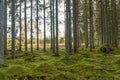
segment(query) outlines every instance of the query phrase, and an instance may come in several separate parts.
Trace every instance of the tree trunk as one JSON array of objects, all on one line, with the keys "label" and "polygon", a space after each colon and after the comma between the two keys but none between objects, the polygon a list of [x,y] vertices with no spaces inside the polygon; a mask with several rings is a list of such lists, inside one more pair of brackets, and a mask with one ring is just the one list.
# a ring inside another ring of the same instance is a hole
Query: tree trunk
[{"label": "tree trunk", "polygon": [[90,22],[90,50],[91,52],[94,47],[94,33],[93,20],[93,5],[92,0],[89,0],[89,10]]},{"label": "tree trunk", "polygon": [[39,50],[39,33],[38,20],[38,11],[39,13],[38,8],[39,10],[38,4],[38,0],[36,1],[36,5],[37,11],[36,10],[37,19],[36,17],[37,26],[36,24],[37,28],[36,27],[37,30],[37,50]]},{"label": "tree trunk", "polygon": [[32,18],[33,20],[32,15],[32,11],[33,13],[32,9],[33,5],[33,1],[31,0],[31,53],[33,53],[33,22]]},{"label": "tree trunk", "polygon": [[53,6],[51,5],[53,5],[52,0],[50,0],[50,14],[51,24],[51,28],[50,26],[51,30],[51,49],[53,49],[53,17],[52,19],[53,15],[53,9],[52,11]]},{"label": "tree trunk", "polygon": [[58,0],[56,0],[56,51],[55,55],[58,56],[59,56],[59,51],[58,48],[59,50],[58,45],[58,35],[59,31],[58,28],[59,30],[58,25]]},{"label": "tree trunk", "polygon": [[25,19],[24,18],[25,25],[25,51],[27,51],[27,29],[26,16],[26,0],[25,0],[24,7],[25,15],[24,13]]},{"label": "tree trunk", "polygon": [[12,12],[12,44],[11,45],[12,49],[11,56],[12,54],[12,59],[16,58],[15,57],[15,0],[12,0],[12,8],[11,6],[12,10],[11,8]]},{"label": "tree trunk", "polygon": [[69,10],[70,6],[69,8],[70,4],[69,3],[70,1],[71,0],[66,0],[66,23],[65,36],[65,41],[66,53],[66,59],[69,59],[70,49],[70,38],[69,34],[70,36],[70,30],[69,32],[70,28],[69,30],[70,26],[69,13],[70,13]]},{"label": "tree trunk", "polygon": [[54,8],[55,6],[54,5],[55,1],[53,0],[53,52],[55,55],[55,26],[54,21],[55,23],[54,16]]},{"label": "tree trunk", "polygon": [[4,64],[4,27],[5,27],[4,23],[5,19],[4,21],[5,18],[3,17],[5,17],[4,12],[4,4],[3,0],[0,0],[0,43],[1,41],[0,46],[1,44],[0,49],[0,64]]},{"label": "tree trunk", "polygon": [[77,52],[77,46],[78,48],[77,43],[78,43],[77,32],[77,0],[73,0],[73,35],[74,43],[73,41],[74,47],[74,52]]},{"label": "tree trunk", "polygon": [[21,46],[22,46],[21,42],[22,40],[21,35],[22,31],[21,20],[21,0],[20,1],[20,19],[19,17],[20,21],[19,25],[20,31],[20,35],[19,33],[20,38],[20,42],[19,49],[21,52]]},{"label": "tree trunk", "polygon": [[45,15],[46,17],[45,10],[45,6],[46,8],[45,4],[45,0],[43,1],[44,3],[44,46],[43,51],[46,52],[46,18]]},{"label": "tree trunk", "polygon": [[7,0],[5,0],[4,4],[5,6],[5,17],[4,21],[5,19],[4,24],[5,25],[4,32],[4,53],[6,53],[7,49]]},{"label": "tree trunk", "polygon": [[107,0],[105,0],[104,5],[105,8],[104,11],[105,18],[104,16],[105,22],[105,34],[106,34],[105,38],[106,42],[105,40],[106,46],[106,53],[109,53],[110,52],[110,48],[108,47],[110,47],[109,40],[109,30],[107,29],[109,29],[108,25],[109,27],[108,22],[108,13],[109,15],[108,11],[108,7],[109,3],[108,5],[109,1]]},{"label": "tree trunk", "polygon": [[88,47],[88,0],[85,0],[85,24],[84,22],[85,30],[85,43],[87,49]]},{"label": "tree trunk", "polygon": [[71,53],[72,51],[72,32],[71,28],[72,30],[71,25],[71,0],[68,0],[68,7],[69,15],[68,13],[69,17],[69,49]]}]

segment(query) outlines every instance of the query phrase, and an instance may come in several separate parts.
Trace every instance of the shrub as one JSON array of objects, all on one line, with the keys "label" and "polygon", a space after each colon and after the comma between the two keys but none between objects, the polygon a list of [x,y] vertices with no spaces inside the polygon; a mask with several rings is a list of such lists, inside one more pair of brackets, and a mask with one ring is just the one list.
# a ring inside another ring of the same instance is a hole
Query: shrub
[{"label": "shrub", "polygon": [[[100,52],[101,51],[105,53],[107,50],[107,45],[103,44],[105,45],[100,46],[99,50],[100,48]],[[110,51],[114,51],[116,49],[112,46],[110,46]]]}]

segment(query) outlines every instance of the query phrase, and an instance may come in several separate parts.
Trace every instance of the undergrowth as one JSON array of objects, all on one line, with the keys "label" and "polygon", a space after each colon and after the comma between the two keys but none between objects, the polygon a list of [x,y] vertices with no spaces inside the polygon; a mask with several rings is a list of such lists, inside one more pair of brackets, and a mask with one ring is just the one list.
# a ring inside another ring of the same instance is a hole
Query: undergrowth
[{"label": "undergrowth", "polygon": [[26,54],[23,52],[16,54],[16,58],[13,60],[11,59],[9,54],[7,55],[5,55],[5,63],[4,65],[0,65],[0,80],[119,80],[120,78],[120,50],[115,50],[110,53],[111,54],[106,54],[97,50],[93,50],[93,52],[90,52],[89,49],[79,49],[78,53],[73,53],[73,51],[70,55],[70,59],[68,60],[65,59],[65,50],[60,50],[60,56],[58,57],[52,56],[54,55],[49,49],[48,51],[44,53],[43,51],[34,51],[34,54],[32,54],[28,52]]}]

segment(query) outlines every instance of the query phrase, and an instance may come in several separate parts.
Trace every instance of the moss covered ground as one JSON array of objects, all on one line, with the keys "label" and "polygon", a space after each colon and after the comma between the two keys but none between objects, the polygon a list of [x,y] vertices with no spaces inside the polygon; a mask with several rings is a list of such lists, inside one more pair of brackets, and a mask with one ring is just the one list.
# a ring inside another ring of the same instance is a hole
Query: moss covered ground
[{"label": "moss covered ground", "polygon": [[91,52],[87,49],[78,49],[80,50],[76,53],[71,53],[69,60],[66,60],[65,57],[65,50],[63,49],[61,50],[60,51],[60,56],[58,57],[53,56],[53,53],[49,50],[46,52],[38,51],[34,51],[34,53],[29,53],[29,52],[25,54],[24,52],[18,52],[16,55],[16,57],[13,61],[11,58],[10,54],[5,55],[5,63],[4,65],[0,65],[0,80],[120,80],[120,50],[115,50],[108,54],[106,54],[97,50],[96,49]]}]

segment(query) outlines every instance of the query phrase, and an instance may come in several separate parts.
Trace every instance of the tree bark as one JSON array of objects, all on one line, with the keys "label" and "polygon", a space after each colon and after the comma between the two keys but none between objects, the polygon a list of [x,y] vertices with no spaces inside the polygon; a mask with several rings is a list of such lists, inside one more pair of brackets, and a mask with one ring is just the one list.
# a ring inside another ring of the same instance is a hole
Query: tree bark
[{"label": "tree bark", "polygon": [[32,17],[33,13],[32,15],[33,9],[32,10],[33,4],[33,0],[31,0],[31,53],[33,53],[33,22],[32,18],[33,19]]},{"label": "tree bark", "polygon": [[4,53],[6,53],[7,49],[7,0],[5,0],[4,4],[5,8],[5,17],[4,21],[5,19],[4,24],[5,25],[4,32]]},{"label": "tree bark", "polygon": [[58,38],[59,34],[58,36],[59,31],[58,22],[58,0],[56,0],[56,51],[55,55],[58,56],[59,56],[59,50],[58,46],[59,48],[58,43],[59,45],[58,41]]},{"label": "tree bark", "polygon": [[20,35],[19,33],[20,38],[20,42],[19,49],[21,51],[22,42],[21,44],[22,38],[21,39],[22,35],[21,37],[22,30],[21,21],[21,0],[20,0],[19,4],[20,2],[20,19],[19,17],[20,21],[19,25],[20,31]]},{"label": "tree bark", "polygon": [[66,22],[65,35],[65,40],[66,54],[66,59],[69,59],[70,49],[70,35],[69,37],[70,33],[70,26],[69,13],[70,13],[69,10],[70,6],[69,8],[70,4],[69,3],[70,1],[71,0],[66,0]]},{"label": "tree bark", "polygon": [[15,57],[15,0],[12,0],[12,8],[11,6],[12,10],[11,8],[12,12],[12,45],[11,43],[12,49],[12,53],[11,51],[12,59],[16,58]]},{"label": "tree bark", "polygon": [[51,30],[51,49],[53,49],[53,8],[52,10],[53,6],[52,7],[53,3],[52,0],[50,0],[50,14],[51,24],[51,28],[50,26]]},{"label": "tree bark", "polygon": [[73,35],[74,43],[73,41],[74,48],[74,52],[77,52],[77,45],[78,41],[77,34],[77,0],[73,0]]},{"label": "tree bark", "polygon": [[4,21],[5,18],[3,17],[5,17],[4,12],[4,4],[3,0],[0,0],[0,43],[1,41],[0,46],[1,44],[0,49],[0,64],[4,64],[4,27],[5,27],[4,23],[5,19]]},{"label": "tree bark", "polygon": [[26,15],[26,0],[25,0],[24,7],[25,14],[24,12],[25,20],[24,18],[25,26],[25,51],[27,51],[27,28]]},{"label": "tree bark", "polygon": [[89,10],[90,22],[90,50],[91,52],[94,47],[94,33],[93,20],[93,5],[92,0],[89,0]]},{"label": "tree bark", "polygon": [[36,27],[37,31],[36,29],[37,33],[37,50],[39,50],[39,33],[38,20],[38,15],[39,9],[38,4],[38,0],[36,2],[36,7],[37,9],[36,14],[37,16],[36,20],[37,26],[36,24],[37,29]]},{"label": "tree bark", "polygon": [[44,3],[44,46],[43,51],[46,52],[46,19],[45,14],[46,16],[45,11],[46,10],[45,7],[46,7],[45,4],[45,0],[43,1]]}]

